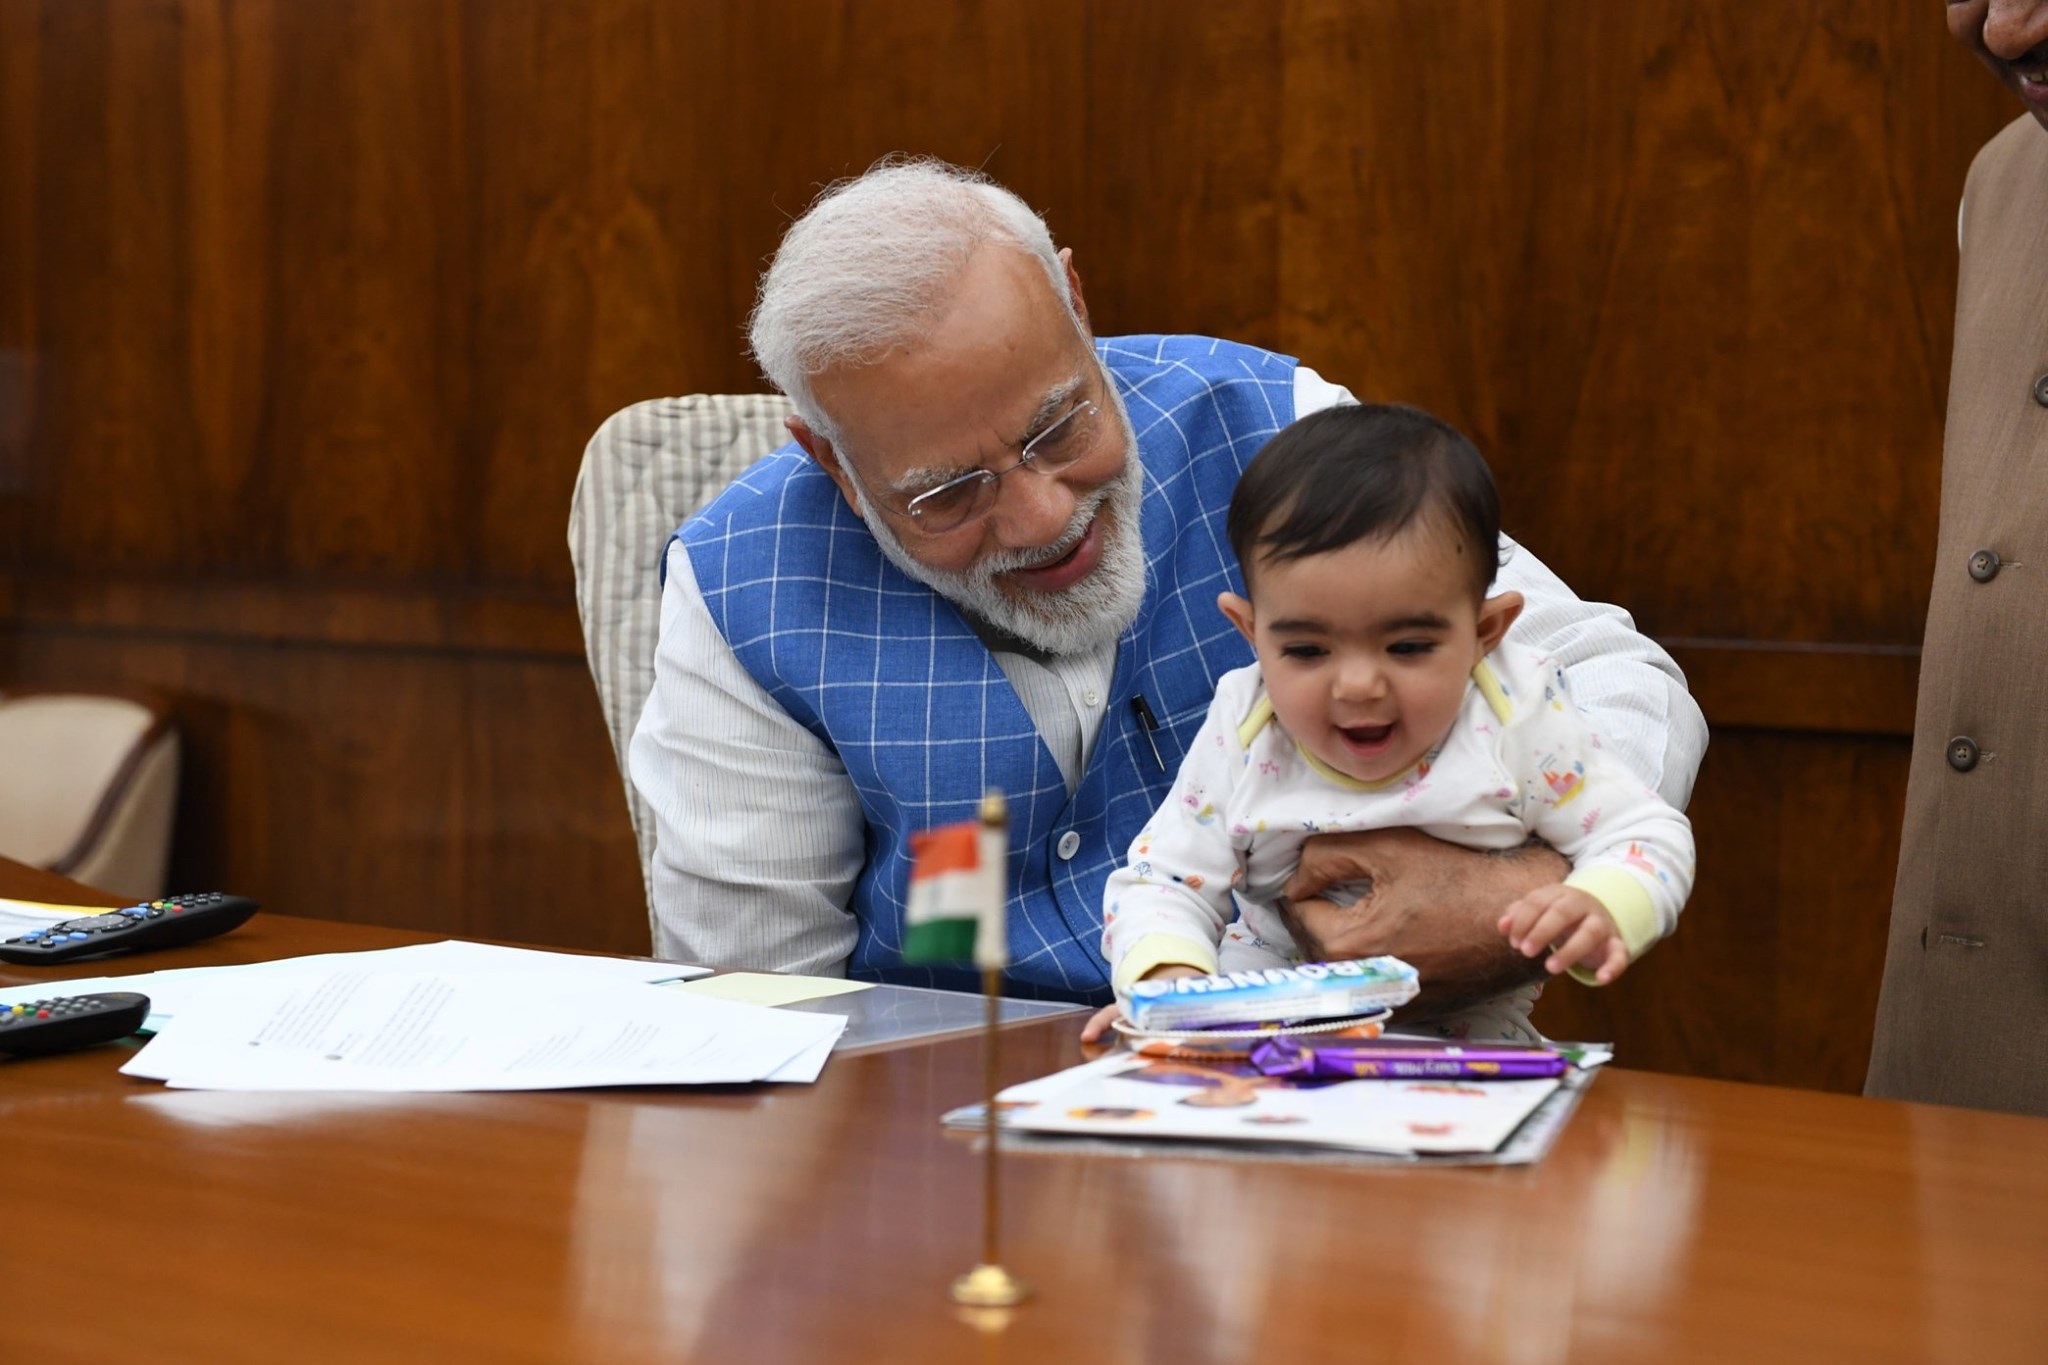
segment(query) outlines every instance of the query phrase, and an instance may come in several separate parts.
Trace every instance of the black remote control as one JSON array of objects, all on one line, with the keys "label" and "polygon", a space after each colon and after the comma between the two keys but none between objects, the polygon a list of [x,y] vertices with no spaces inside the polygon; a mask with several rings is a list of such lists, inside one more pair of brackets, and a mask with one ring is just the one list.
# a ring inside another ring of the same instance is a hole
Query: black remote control
[{"label": "black remote control", "polygon": [[0,1053],[30,1056],[88,1047],[133,1034],[141,1028],[150,1010],[149,997],[134,992],[108,992],[47,999],[9,1006],[0,1004]]},{"label": "black remote control", "polygon": [[61,963],[83,958],[172,946],[210,937],[241,925],[260,907],[252,900],[215,891],[175,896],[61,922],[0,941],[0,962],[34,965]]}]

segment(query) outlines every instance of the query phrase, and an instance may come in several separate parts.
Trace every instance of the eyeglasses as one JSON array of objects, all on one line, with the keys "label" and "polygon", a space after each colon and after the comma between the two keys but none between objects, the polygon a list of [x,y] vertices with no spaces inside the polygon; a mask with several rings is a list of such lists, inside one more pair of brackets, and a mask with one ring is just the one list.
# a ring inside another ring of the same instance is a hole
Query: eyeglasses
[{"label": "eyeglasses", "polygon": [[1048,475],[1070,466],[1095,449],[1100,410],[1093,400],[1083,400],[1023,445],[1017,462],[1000,470],[978,470],[953,478],[911,498],[902,510],[922,531],[934,535],[945,534],[986,516],[995,504],[999,479],[1027,464]]}]

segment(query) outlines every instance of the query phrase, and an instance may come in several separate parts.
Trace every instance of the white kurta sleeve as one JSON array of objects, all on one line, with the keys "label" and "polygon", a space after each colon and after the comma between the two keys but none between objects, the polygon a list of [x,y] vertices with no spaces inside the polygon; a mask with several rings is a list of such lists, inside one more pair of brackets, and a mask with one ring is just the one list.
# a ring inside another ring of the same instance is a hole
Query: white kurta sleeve
[{"label": "white kurta sleeve", "polygon": [[858,936],[850,898],[864,862],[864,818],[853,784],[835,753],[775,703],[739,662],[708,613],[686,551],[672,543],[668,553],[653,688],[629,747],[631,779],[654,813],[655,833],[651,880],[656,924],[655,953],[662,958],[715,965],[842,976]]}]

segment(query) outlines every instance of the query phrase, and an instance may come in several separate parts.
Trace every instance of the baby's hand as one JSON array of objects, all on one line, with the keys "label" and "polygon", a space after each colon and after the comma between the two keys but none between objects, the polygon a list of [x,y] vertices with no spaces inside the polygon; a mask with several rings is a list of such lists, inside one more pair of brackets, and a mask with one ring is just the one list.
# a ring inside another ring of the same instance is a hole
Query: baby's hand
[{"label": "baby's hand", "polygon": [[1597,984],[1606,985],[1618,978],[1629,966],[1628,951],[1612,918],[1598,900],[1580,889],[1562,885],[1550,885],[1531,892],[1507,907],[1498,924],[1512,946],[1529,958],[1549,950],[1545,966],[1552,975],[1579,965],[1593,970]]},{"label": "baby's hand", "polygon": [[1099,1009],[1085,1024],[1079,1039],[1084,1044],[1097,1042],[1110,1029],[1116,1019],[1122,1017],[1123,1009],[1121,1003],[1114,1002]]},{"label": "baby's hand", "polygon": [[[1110,1029],[1115,1020],[1123,1016],[1123,1008],[1120,1002],[1104,1006],[1094,1014],[1084,1026],[1079,1040],[1085,1044],[1097,1041]],[[1196,968],[1178,964],[1164,964],[1145,973],[1141,980],[1147,980],[1202,976],[1207,974]]]}]

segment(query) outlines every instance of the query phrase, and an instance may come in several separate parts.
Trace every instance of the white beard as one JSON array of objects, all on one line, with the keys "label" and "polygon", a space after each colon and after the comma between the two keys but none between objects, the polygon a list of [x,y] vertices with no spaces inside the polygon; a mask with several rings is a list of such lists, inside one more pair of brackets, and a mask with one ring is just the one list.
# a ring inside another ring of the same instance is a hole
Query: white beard
[{"label": "white beard", "polygon": [[[1000,552],[963,571],[939,570],[911,558],[856,479],[850,482],[862,518],[887,559],[907,575],[938,593],[971,617],[1054,657],[1078,654],[1115,641],[1135,620],[1144,600],[1146,569],[1140,522],[1143,474],[1133,430],[1120,397],[1111,387],[1110,393],[1126,443],[1126,464],[1119,476],[1090,493],[1052,546]],[[1006,593],[997,580],[1005,572],[1053,562],[1071,552],[1103,509],[1107,510],[1101,561],[1089,576],[1059,592]]]}]

